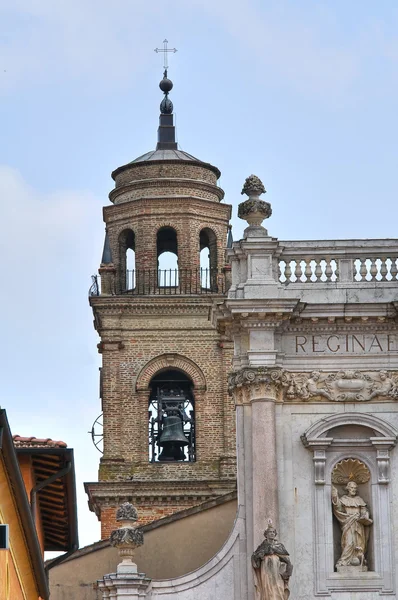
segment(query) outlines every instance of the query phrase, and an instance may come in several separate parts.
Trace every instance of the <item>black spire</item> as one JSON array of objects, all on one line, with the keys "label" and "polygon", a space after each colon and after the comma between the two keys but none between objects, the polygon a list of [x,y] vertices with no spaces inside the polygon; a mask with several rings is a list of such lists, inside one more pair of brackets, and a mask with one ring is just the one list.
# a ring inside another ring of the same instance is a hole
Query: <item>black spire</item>
[{"label": "black spire", "polygon": [[232,248],[233,243],[232,226],[233,225],[228,225],[228,231],[227,244],[227,248]]},{"label": "black spire", "polygon": [[167,76],[167,67],[164,72],[163,78],[159,84],[160,89],[164,92],[164,97],[160,105],[160,116],[159,121],[157,150],[177,149],[177,144],[175,140],[175,129],[173,119],[173,104],[168,95],[173,87],[173,83]]},{"label": "black spire", "polygon": [[109,238],[108,234],[106,231],[104,243],[103,252],[101,263],[102,264],[106,265],[107,264],[111,264],[113,263],[112,259],[112,255]]}]

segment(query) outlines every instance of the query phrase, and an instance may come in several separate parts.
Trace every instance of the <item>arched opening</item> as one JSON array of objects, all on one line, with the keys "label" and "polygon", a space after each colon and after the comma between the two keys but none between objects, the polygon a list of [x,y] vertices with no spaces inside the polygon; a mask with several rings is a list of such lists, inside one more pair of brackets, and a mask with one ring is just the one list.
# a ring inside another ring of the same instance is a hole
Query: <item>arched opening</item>
[{"label": "arched opening", "polygon": [[171,227],[162,227],[157,233],[157,257],[158,279],[158,287],[178,287],[178,253],[177,232]]},{"label": "arched opening", "polygon": [[120,279],[122,291],[131,290],[135,288],[135,234],[130,228],[122,231],[119,237],[119,254]]},{"label": "arched opening", "polygon": [[210,289],[214,289],[216,283],[217,261],[217,239],[214,231],[209,228],[205,228],[201,230],[199,237],[200,253],[200,279],[202,288]]},{"label": "arched opening", "polygon": [[149,462],[195,462],[195,417],[193,387],[192,380],[183,372],[171,369],[162,371],[152,378],[150,385],[150,392],[148,413],[149,427]]}]

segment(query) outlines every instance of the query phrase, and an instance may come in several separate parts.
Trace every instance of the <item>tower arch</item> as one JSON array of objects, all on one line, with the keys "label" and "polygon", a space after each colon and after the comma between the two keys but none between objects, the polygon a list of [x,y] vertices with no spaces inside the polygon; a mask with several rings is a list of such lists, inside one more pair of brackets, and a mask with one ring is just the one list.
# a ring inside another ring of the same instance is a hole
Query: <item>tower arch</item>
[{"label": "tower arch", "polygon": [[191,359],[179,354],[173,353],[171,354],[164,354],[151,359],[141,370],[137,377],[135,387],[136,391],[144,391],[149,389],[150,383],[154,376],[156,376],[159,372],[167,370],[178,370],[186,374],[191,380],[196,391],[206,391],[206,379],[201,369]]},{"label": "tower arch", "polygon": [[122,291],[134,288],[134,278],[133,273],[135,269],[135,250],[136,238],[134,230],[131,228],[127,227],[120,232],[118,238],[119,262],[119,279]]}]

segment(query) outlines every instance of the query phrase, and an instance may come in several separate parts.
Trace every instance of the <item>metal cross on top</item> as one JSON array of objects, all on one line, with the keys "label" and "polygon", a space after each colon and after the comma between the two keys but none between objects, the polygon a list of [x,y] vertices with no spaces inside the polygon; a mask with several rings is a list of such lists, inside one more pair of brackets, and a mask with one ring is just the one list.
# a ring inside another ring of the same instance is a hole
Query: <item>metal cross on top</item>
[{"label": "metal cross on top", "polygon": [[164,49],[156,48],[154,51],[157,53],[164,53],[164,68],[167,73],[168,65],[168,53],[174,53],[178,50],[174,48],[170,49],[167,48],[168,41],[166,38],[163,42],[164,47],[162,48]]}]

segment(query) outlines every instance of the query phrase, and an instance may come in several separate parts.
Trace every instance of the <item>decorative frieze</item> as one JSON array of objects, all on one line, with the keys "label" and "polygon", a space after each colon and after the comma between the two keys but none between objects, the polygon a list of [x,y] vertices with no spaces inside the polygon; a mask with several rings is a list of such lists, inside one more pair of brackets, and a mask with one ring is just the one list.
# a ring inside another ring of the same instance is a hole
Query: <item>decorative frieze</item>
[{"label": "decorative frieze", "polygon": [[362,402],[388,399],[398,400],[398,373],[384,370],[363,372],[350,370],[330,372],[313,371],[309,373],[297,372],[292,372],[282,369],[268,369],[264,367],[244,368],[229,375],[228,384],[229,393],[234,394],[236,403],[244,403],[260,397],[270,397],[280,401],[290,402],[297,401]]}]

